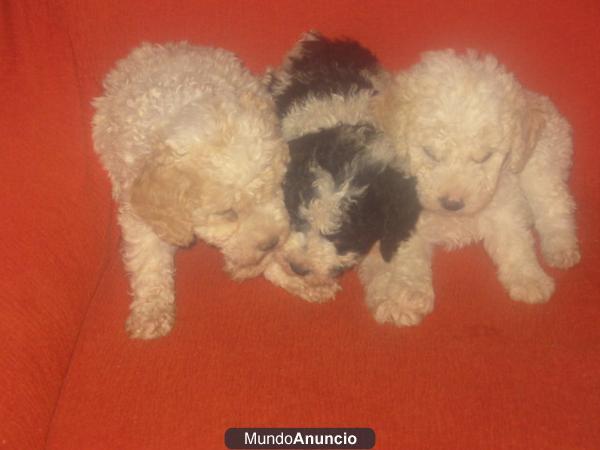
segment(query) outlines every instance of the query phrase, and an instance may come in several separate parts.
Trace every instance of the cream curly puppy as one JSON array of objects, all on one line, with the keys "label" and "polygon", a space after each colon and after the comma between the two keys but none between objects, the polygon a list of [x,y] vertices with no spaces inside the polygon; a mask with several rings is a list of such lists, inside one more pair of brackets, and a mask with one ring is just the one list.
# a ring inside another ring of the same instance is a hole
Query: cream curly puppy
[{"label": "cream curly puppy", "polygon": [[277,131],[277,118],[272,100],[262,83],[245,69],[237,57],[224,50],[191,46],[185,42],[164,45],[144,44],[120,61],[104,82],[105,94],[94,101],[93,137],[95,148],[112,181],[113,195],[119,206],[118,220],[122,229],[124,262],[130,275],[133,300],[126,328],[131,337],[146,339],[162,336],[172,329],[175,314],[174,291],[174,254],[177,247],[189,245],[198,237],[219,248],[224,255],[226,268],[233,278],[240,279],[261,274],[268,262],[270,252],[287,236],[288,222],[281,189],[281,185],[289,150]]},{"label": "cream curly puppy", "polygon": [[538,232],[543,256],[548,265],[564,269],[572,266],[580,260],[574,217],[575,205],[567,187],[572,151],[569,123],[559,113],[549,99],[524,89],[511,74],[490,55],[481,56],[472,51],[462,54],[448,50],[425,53],[418,64],[398,76],[378,106],[377,113],[382,126],[391,137],[410,174],[417,178],[417,191],[424,209],[413,236],[400,247],[390,264],[386,264],[376,252],[372,252],[359,269],[366,290],[367,300],[378,322],[392,322],[398,325],[415,325],[434,308],[434,292],[432,287],[431,258],[433,245],[443,245],[451,250],[480,240],[497,267],[499,279],[512,299],[529,303],[546,302],[553,292],[555,283],[538,264],[531,227]]}]

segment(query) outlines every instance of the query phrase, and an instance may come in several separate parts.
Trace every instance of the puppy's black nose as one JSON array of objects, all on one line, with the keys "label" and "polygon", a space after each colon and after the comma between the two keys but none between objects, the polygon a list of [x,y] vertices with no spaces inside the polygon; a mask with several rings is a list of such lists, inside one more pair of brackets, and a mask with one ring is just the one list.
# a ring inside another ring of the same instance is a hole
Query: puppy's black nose
[{"label": "puppy's black nose", "polygon": [[464,202],[462,199],[458,199],[446,197],[441,197],[439,200],[443,208],[450,211],[457,211],[463,208],[464,206]]},{"label": "puppy's black nose", "polygon": [[306,268],[301,265],[291,262],[289,262],[289,265],[292,271],[299,276],[303,277],[310,273],[310,270]]},{"label": "puppy's black nose", "polygon": [[264,252],[267,252],[272,250],[277,246],[279,242],[279,237],[275,236],[263,243],[261,243],[258,247],[258,249]]}]

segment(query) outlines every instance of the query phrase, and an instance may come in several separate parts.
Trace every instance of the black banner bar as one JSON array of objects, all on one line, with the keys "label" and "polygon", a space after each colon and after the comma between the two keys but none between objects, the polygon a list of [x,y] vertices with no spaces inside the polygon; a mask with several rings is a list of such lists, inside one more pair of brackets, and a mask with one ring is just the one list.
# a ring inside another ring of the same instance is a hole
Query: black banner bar
[{"label": "black banner bar", "polygon": [[372,449],[375,444],[375,432],[369,428],[229,428],[225,433],[225,445],[230,449],[313,449],[317,450],[326,449]]}]

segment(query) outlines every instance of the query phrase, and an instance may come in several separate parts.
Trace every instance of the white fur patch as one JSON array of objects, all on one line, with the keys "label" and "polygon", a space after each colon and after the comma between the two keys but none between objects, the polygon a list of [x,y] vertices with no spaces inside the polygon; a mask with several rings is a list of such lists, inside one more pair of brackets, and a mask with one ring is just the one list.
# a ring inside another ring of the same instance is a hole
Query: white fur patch
[{"label": "white fur patch", "polygon": [[336,187],[333,177],[325,170],[317,166],[310,169],[315,174],[316,179],[313,185],[317,192],[315,198],[311,200],[308,206],[301,206],[300,211],[301,216],[311,224],[312,228],[318,229],[322,234],[331,234],[336,232],[340,228],[343,217],[348,208],[360,196],[366,191],[367,185],[360,188],[353,187],[352,184],[354,169],[350,166],[348,176],[342,184]]},{"label": "white fur patch", "polygon": [[346,96],[334,94],[325,99],[312,96],[301,102],[293,105],[283,122],[283,136],[289,140],[326,128],[330,128],[342,124],[355,125],[362,122],[373,123],[375,119],[370,112],[370,104],[372,97],[371,91],[361,90]]}]

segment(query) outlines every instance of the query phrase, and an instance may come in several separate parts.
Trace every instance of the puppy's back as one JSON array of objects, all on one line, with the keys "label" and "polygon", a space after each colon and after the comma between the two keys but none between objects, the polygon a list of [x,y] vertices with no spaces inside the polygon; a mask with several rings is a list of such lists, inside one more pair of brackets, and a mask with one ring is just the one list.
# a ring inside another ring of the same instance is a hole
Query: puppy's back
[{"label": "puppy's back", "polygon": [[248,134],[267,136],[271,134],[275,117],[271,99],[266,90],[233,53],[222,49],[196,46],[184,42],[161,44],[145,43],[136,48],[126,57],[117,62],[116,67],[105,77],[103,96],[93,100],[96,111],[93,120],[94,147],[111,176],[115,195],[119,194],[141,169],[141,163],[168,137],[174,141],[179,136],[207,140],[219,135],[227,117],[233,125],[250,121]]},{"label": "puppy's back", "polygon": [[274,95],[278,113],[281,117],[285,116],[293,105],[300,103],[308,97],[325,97],[335,95],[346,97],[361,90],[374,90],[372,79],[380,72],[378,60],[373,53],[355,41],[342,39],[337,40],[329,39],[316,32],[309,32],[301,39],[290,53],[279,72],[274,72],[268,81],[269,89]]}]

